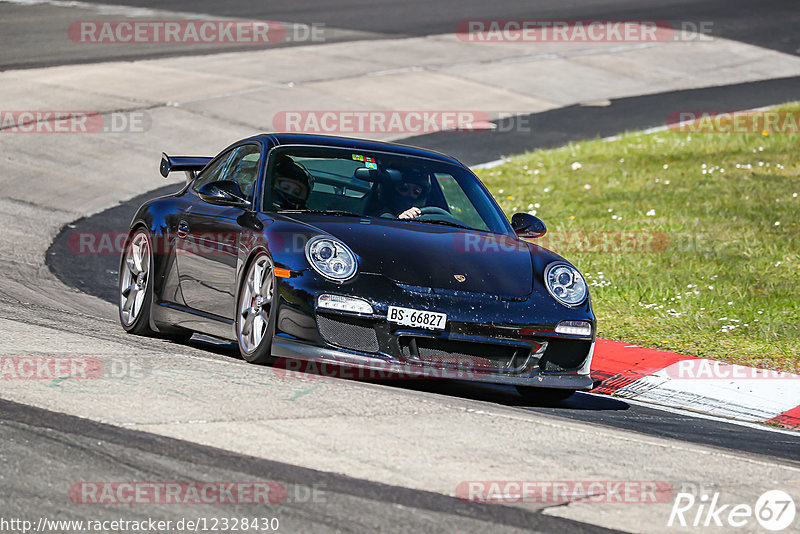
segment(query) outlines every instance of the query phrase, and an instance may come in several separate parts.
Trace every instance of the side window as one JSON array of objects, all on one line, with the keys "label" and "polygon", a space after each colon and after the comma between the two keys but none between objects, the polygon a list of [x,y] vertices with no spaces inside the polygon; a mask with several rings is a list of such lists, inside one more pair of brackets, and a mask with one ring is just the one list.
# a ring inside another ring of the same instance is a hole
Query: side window
[{"label": "side window", "polygon": [[295,210],[308,208],[307,201],[314,186],[314,179],[306,167],[287,155],[279,155],[272,169],[272,185],[271,196],[273,205],[271,209]]},{"label": "side window", "polygon": [[200,174],[191,188],[196,192],[198,191],[204,186],[209,183],[219,180],[222,172],[225,168],[227,163],[230,158],[232,152],[229,152],[221,156]]},{"label": "side window", "polygon": [[261,152],[260,146],[253,144],[248,144],[239,147],[234,150],[227,168],[223,171],[223,175],[222,179],[233,181],[237,183],[246,197],[250,198],[252,194],[257,178]]}]

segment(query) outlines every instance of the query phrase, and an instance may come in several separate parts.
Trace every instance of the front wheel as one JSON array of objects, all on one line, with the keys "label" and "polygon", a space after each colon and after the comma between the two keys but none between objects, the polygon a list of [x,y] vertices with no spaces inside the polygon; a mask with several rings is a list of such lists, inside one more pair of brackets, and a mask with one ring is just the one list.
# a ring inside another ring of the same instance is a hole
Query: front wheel
[{"label": "front wheel", "polygon": [[126,244],[119,268],[119,319],[124,329],[130,333],[138,335],[151,336],[157,335],[150,327],[150,312],[152,300],[153,286],[152,271],[153,267],[152,250],[152,243],[148,232],[143,229],[139,229],[130,236]]},{"label": "front wheel", "polygon": [[236,330],[239,349],[243,359],[251,363],[262,364],[272,362],[271,350],[273,331],[271,316],[274,308],[273,303],[275,292],[275,280],[272,260],[268,255],[261,253],[252,261],[242,282],[239,293],[239,303],[236,318]]},{"label": "front wheel", "polygon": [[515,386],[519,394],[527,401],[538,403],[551,403],[563,401],[571,397],[576,390],[551,388],[543,388],[531,386]]}]

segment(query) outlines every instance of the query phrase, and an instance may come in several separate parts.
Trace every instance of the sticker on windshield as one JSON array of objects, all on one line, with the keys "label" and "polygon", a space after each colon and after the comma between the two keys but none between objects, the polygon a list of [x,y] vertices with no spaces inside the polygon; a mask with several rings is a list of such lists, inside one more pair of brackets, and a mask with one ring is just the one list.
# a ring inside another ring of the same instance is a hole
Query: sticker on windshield
[{"label": "sticker on windshield", "polygon": [[365,166],[368,168],[377,170],[377,164],[373,162],[365,162]]}]

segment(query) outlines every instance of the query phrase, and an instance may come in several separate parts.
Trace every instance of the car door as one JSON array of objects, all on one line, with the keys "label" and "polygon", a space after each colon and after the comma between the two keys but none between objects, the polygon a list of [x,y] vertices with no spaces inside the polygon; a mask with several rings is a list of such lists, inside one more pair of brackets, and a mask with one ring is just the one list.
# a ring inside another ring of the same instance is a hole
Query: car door
[{"label": "car door", "polygon": [[234,148],[214,161],[196,180],[186,195],[192,195],[192,201],[187,209],[181,214],[177,229],[177,259],[179,278],[184,301],[192,309],[233,321],[236,292],[235,281],[238,249],[243,228],[239,222],[245,210],[240,207],[216,205],[202,200],[198,193],[202,187],[209,183],[220,180],[234,180],[251,201],[254,191],[261,160],[261,147],[257,144],[245,144]]}]

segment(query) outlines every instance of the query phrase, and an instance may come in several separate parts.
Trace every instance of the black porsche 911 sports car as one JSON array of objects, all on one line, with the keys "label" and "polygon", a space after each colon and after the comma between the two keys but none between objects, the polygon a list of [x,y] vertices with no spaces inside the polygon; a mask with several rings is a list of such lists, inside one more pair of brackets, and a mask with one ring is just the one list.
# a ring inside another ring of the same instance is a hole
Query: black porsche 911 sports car
[{"label": "black porsche 911 sports car", "polygon": [[350,368],[378,368],[391,372],[459,371],[445,376],[515,385],[524,396],[557,399],[591,387],[590,369],[596,325],[585,281],[576,268],[555,253],[525,240],[545,235],[544,223],[528,213],[515,214],[509,222],[491,195],[475,175],[457,160],[431,151],[394,144],[328,136],[289,134],[264,134],[236,142],[215,157],[162,157],[160,172],[166,177],[172,171],[185,171],[188,183],[177,193],[145,202],[135,214],[121,259],[119,285],[119,315],[123,328],[134,334],[188,337],[195,331],[236,341],[245,361],[270,364],[275,358],[333,363]]}]

